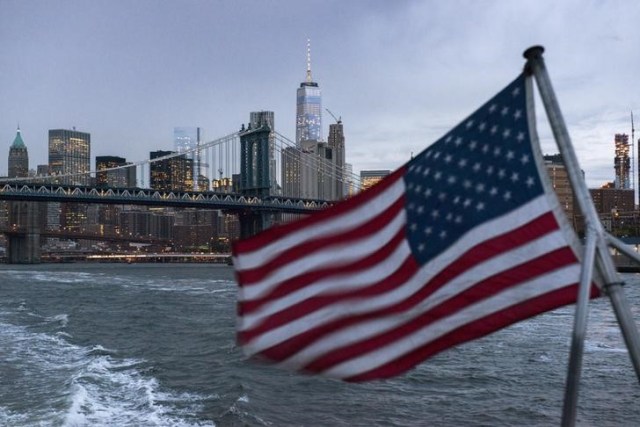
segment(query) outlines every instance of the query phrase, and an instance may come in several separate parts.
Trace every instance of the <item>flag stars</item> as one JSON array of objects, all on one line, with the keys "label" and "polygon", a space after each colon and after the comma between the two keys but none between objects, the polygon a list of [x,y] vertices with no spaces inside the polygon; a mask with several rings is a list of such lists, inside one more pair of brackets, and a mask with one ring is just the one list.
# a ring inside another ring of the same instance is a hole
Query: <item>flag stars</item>
[{"label": "flag stars", "polygon": [[472,187],[472,184],[470,180],[464,180],[463,183],[463,187],[468,190],[469,189]]},{"label": "flag stars", "polygon": [[435,181],[439,181],[441,179],[442,175],[443,174],[439,171],[437,171],[435,172],[433,177]]},{"label": "flag stars", "polygon": [[510,109],[506,106],[504,107],[503,107],[501,111],[501,115],[506,116],[508,114],[509,110]]},{"label": "flag stars", "polygon": [[498,190],[497,187],[494,186],[490,189],[489,194],[492,196],[494,196],[498,194]]},{"label": "flag stars", "polygon": [[420,193],[422,189],[422,185],[420,184],[418,184],[415,188],[415,192],[418,193]]},{"label": "flag stars", "polygon": [[439,192],[438,198],[441,202],[442,201],[446,200],[447,196],[447,194],[443,192],[441,192],[440,194]]},{"label": "flag stars", "polygon": [[476,210],[479,211],[481,211],[485,209],[485,204],[483,202],[479,202],[476,206]]},{"label": "flag stars", "polygon": [[433,231],[432,227],[428,226],[424,229],[424,234],[427,235],[427,236],[432,234],[433,232]]},{"label": "flag stars", "polygon": [[522,111],[518,109],[518,110],[515,111],[513,115],[514,120],[516,120],[520,119],[522,115]]},{"label": "flag stars", "polygon": [[459,160],[458,163],[459,168],[464,168],[467,164],[467,159],[463,158]]},{"label": "flag stars", "polygon": [[510,191],[506,191],[503,196],[503,197],[505,201],[509,201],[512,197],[511,193]]},{"label": "flag stars", "polygon": [[453,175],[450,175],[447,180],[447,183],[450,185],[452,185],[456,183],[457,181],[457,177]]},{"label": "flag stars", "polygon": [[509,150],[506,154],[507,155],[505,157],[507,161],[511,161],[515,157],[515,153],[513,151]]},{"label": "flag stars", "polygon": [[496,134],[498,130],[498,126],[497,125],[493,125],[490,130],[491,134]]},{"label": "flag stars", "polygon": [[422,173],[422,175],[426,177],[427,176],[430,174],[430,168],[426,167]]},{"label": "flag stars", "polygon": [[499,169],[498,173],[498,177],[501,179],[505,177],[506,175],[506,171],[503,169]]},{"label": "flag stars", "polygon": [[526,181],[526,185],[529,187],[531,187],[535,185],[535,181],[533,177],[528,177]]},{"label": "flag stars", "polygon": [[475,189],[477,193],[481,193],[485,191],[485,184],[481,183],[478,183],[475,188]]},{"label": "flag stars", "polygon": [[495,104],[492,104],[489,108],[489,112],[492,113],[499,107],[494,103]]},{"label": "flag stars", "polygon": [[455,223],[458,224],[462,223],[462,217],[461,215],[457,215],[454,220]]},{"label": "flag stars", "polygon": [[434,220],[440,217],[440,212],[436,209],[435,209],[431,212],[431,216]]},{"label": "flag stars", "polygon": [[409,227],[412,232],[415,232],[417,229],[417,224],[415,223],[411,223]]},{"label": "flag stars", "polygon": [[439,237],[443,240],[447,237],[447,233],[446,230],[442,230],[439,234]]},{"label": "flag stars", "polygon": [[422,205],[418,206],[417,210],[417,214],[420,215],[424,213],[424,207],[425,206]]},{"label": "flag stars", "polygon": [[492,176],[494,172],[494,167],[491,165],[490,164],[487,168],[486,173],[488,176]]},{"label": "flag stars", "polygon": [[479,162],[475,162],[472,168],[475,173],[479,172],[482,167],[481,163]]},{"label": "flag stars", "polygon": [[518,96],[520,92],[520,88],[519,87],[515,87],[513,91],[512,92],[512,96],[514,97]]},{"label": "flag stars", "polygon": [[486,123],[485,122],[481,122],[478,126],[478,130],[481,132],[483,132],[484,131],[486,127]]},{"label": "flag stars", "polygon": [[501,148],[499,147],[495,147],[493,151],[493,155],[496,157],[500,156],[501,154]]},{"label": "flag stars", "polygon": [[419,253],[420,252],[425,252],[423,251],[427,248],[426,247],[424,243],[420,243],[418,246]]},{"label": "flag stars", "polygon": [[451,154],[447,154],[444,159],[444,162],[448,164],[453,160],[453,156]]},{"label": "flag stars", "polygon": [[515,172],[513,172],[510,178],[512,182],[516,183],[519,179],[519,174]]},{"label": "flag stars", "polygon": [[477,141],[473,140],[469,143],[469,147],[470,151],[474,151],[477,146]]},{"label": "flag stars", "polygon": [[455,141],[454,142],[455,145],[459,147],[463,142],[463,139],[461,137],[457,137]]},{"label": "flag stars", "polygon": [[482,152],[485,154],[487,154],[490,149],[489,145],[488,144],[484,144],[482,148]]},{"label": "flag stars", "polygon": [[503,138],[504,139],[505,139],[509,138],[511,134],[511,130],[509,129],[505,129],[502,134]]},{"label": "flag stars", "polygon": [[516,138],[518,142],[522,142],[525,138],[525,136],[524,132],[519,132]]},{"label": "flag stars", "polygon": [[524,165],[525,165],[530,161],[529,156],[530,155],[524,154],[523,154],[520,160],[520,162]]},{"label": "flag stars", "polygon": [[475,120],[471,119],[466,123],[466,128],[468,129],[472,127],[474,123],[474,121]]},{"label": "flag stars", "polygon": [[432,192],[431,188],[427,188],[423,193],[423,194],[425,198],[429,198],[432,193]]},{"label": "flag stars", "polygon": [[467,208],[468,207],[472,204],[472,200],[470,198],[466,198],[464,202],[463,203],[463,207]]}]

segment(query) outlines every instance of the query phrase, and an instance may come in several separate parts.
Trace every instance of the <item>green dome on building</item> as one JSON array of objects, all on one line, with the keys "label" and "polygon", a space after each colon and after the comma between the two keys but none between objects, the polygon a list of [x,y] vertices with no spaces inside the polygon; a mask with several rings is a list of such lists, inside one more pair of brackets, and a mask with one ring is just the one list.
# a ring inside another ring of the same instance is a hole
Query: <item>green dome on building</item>
[{"label": "green dome on building", "polygon": [[16,136],[9,150],[8,163],[8,168],[9,178],[28,177],[28,150],[21,136],[20,128],[18,127]]},{"label": "green dome on building", "polygon": [[16,136],[11,146],[11,148],[22,148],[26,149],[26,146],[21,136],[21,132],[19,127],[18,127]]}]

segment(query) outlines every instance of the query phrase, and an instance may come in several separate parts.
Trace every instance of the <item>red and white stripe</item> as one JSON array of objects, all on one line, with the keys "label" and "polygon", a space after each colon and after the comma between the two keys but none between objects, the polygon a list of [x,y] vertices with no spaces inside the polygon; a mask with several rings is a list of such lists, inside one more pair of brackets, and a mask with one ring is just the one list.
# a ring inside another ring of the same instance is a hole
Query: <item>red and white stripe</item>
[{"label": "red and white stripe", "polygon": [[580,269],[578,261],[552,211],[549,198],[544,195],[503,216],[484,223],[469,231],[450,247],[423,266],[417,264],[406,239],[405,187],[401,168],[369,191],[301,221],[277,227],[234,246],[234,262],[240,287],[238,299],[238,340],[248,355],[265,357],[286,367],[354,381],[388,377],[404,372],[431,355],[457,344],[479,337],[520,320],[575,301]]}]

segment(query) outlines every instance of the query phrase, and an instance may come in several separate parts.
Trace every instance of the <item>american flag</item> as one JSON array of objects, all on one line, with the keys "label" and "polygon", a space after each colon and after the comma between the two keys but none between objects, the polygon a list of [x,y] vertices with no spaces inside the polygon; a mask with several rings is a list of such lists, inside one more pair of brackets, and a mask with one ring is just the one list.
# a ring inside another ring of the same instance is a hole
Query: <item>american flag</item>
[{"label": "american flag", "polygon": [[[576,301],[580,270],[580,244],[564,216],[547,177],[535,130],[531,82],[523,74],[477,111],[412,160],[367,191],[317,214],[264,232],[234,245],[234,265],[239,286],[237,339],[247,355],[267,359],[284,367],[355,382],[383,378],[403,373],[434,354],[458,344],[478,338],[516,322]],[[600,292],[594,285],[592,297]]]}]

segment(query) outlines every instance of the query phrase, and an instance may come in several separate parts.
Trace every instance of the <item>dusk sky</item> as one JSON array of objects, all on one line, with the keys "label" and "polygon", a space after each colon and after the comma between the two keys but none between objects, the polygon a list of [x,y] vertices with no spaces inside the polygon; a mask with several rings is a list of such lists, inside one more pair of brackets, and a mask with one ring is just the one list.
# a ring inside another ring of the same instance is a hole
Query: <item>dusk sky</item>
[{"label": "dusk sky", "polygon": [[[305,78],[307,37],[311,39],[313,77],[323,91],[323,130],[325,137],[333,120],[324,107],[344,119],[347,160],[357,173],[363,169],[395,169],[441,136],[515,78],[525,64],[521,52],[535,44],[544,45],[547,67],[589,187],[613,180],[614,133],[631,133],[630,111],[635,110],[640,128],[640,1],[345,1],[265,0],[261,1],[35,0],[0,0],[0,176],[7,174],[7,157],[18,123],[29,152],[31,168],[47,163],[48,129],[71,128],[91,133],[92,169],[97,155],[117,155],[135,162],[149,157],[149,151],[173,149],[174,126],[202,126],[207,141],[229,134],[248,121],[250,111],[274,110],[276,131],[294,140],[296,89]],[[545,122],[538,123],[544,153],[557,152]],[[544,118],[540,104],[537,113]]]}]

